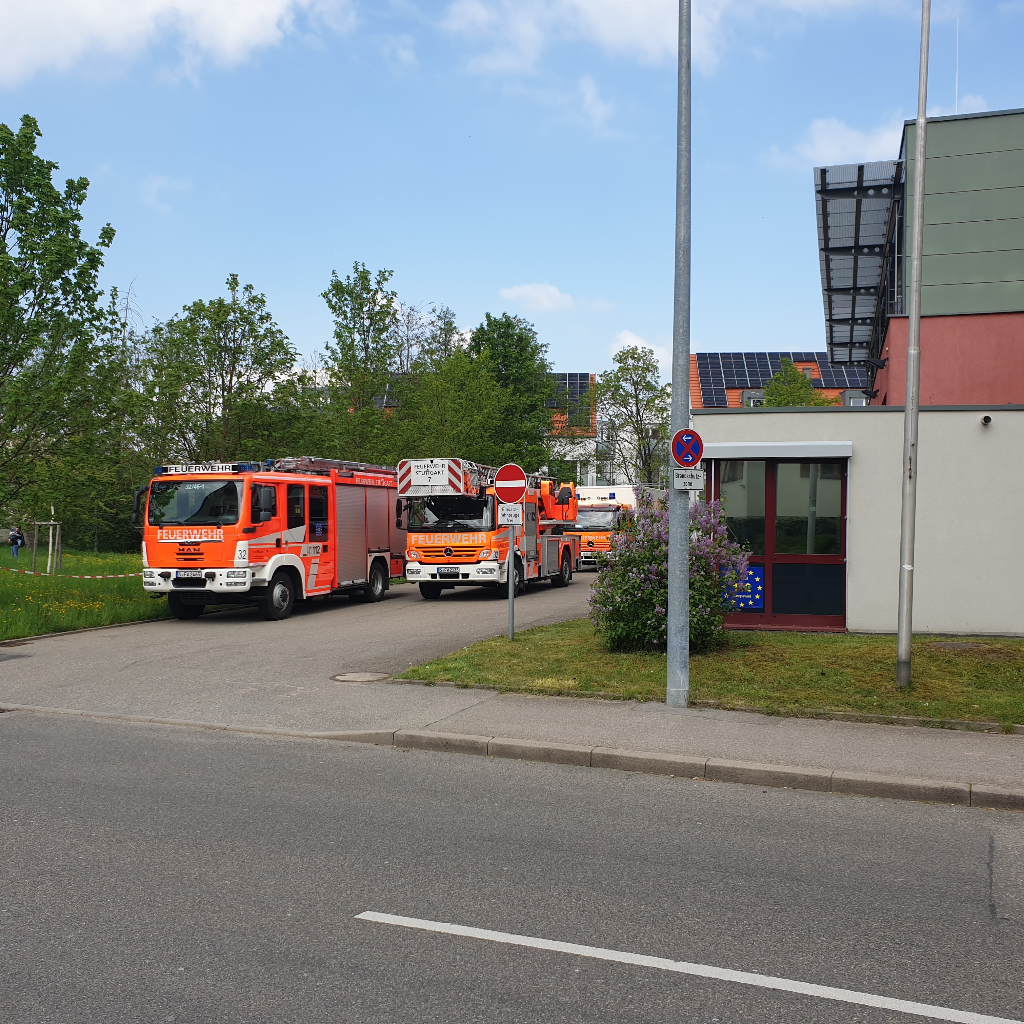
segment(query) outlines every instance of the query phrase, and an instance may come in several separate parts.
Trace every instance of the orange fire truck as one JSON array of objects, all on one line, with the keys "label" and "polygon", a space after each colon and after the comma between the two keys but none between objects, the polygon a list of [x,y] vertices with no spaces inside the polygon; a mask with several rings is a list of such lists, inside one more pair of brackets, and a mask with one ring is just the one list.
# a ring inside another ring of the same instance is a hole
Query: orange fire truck
[{"label": "orange fire truck", "polygon": [[629,505],[610,503],[579,504],[576,524],[579,534],[581,550],[580,568],[597,568],[597,555],[610,551],[612,535],[629,524],[631,509]]},{"label": "orange fire truck", "polygon": [[256,604],[266,619],[286,619],[296,600],[339,593],[372,602],[380,600],[393,577],[401,577],[406,543],[394,469],[363,464],[303,457],[252,463],[217,463],[159,466],[151,483],[136,492],[133,522],[143,526],[143,586],[150,593],[167,595],[171,613],[179,619],[195,619],[207,604]]},{"label": "orange fire truck", "polygon": [[518,526],[497,525],[497,503],[493,485],[496,469],[465,460],[440,458],[400,461],[398,468],[398,492],[408,512],[408,538],[406,576],[410,582],[418,582],[422,596],[428,600],[438,599],[444,589],[462,586],[507,587],[507,557],[512,533],[514,589],[520,595],[528,584],[549,579],[554,586],[567,586],[579,562],[579,538],[565,531],[571,527],[578,508],[572,483],[557,485],[553,479],[527,474],[527,490],[523,500],[523,524]]}]

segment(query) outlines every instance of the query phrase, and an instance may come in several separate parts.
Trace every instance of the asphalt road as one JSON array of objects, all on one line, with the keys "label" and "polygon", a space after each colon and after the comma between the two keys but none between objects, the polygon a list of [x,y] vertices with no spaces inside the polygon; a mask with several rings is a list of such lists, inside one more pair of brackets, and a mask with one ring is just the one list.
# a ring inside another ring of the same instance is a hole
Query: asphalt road
[{"label": "asphalt road", "polygon": [[1024,815],[853,798],[460,756],[18,714],[0,714],[0,1018],[6,1022],[526,1022],[870,1022],[921,1020],[896,1012],[587,958],[355,920],[365,910],[404,915],[748,971],[1017,1019],[1024,1018]]},{"label": "asphalt road", "polygon": [[[345,597],[299,603],[293,616],[282,622],[266,622],[251,608],[206,614],[194,621],[167,620],[65,635],[58,634],[0,649],[0,702],[313,729],[344,728],[350,705],[362,695],[332,682],[332,676],[360,671],[393,675],[507,630],[507,601],[494,592],[472,587],[445,592],[439,601],[424,601],[414,585],[395,586],[379,604],[356,603]],[[515,602],[518,629],[586,616],[592,573],[577,574],[568,589],[537,583]],[[374,696],[372,711],[386,723],[418,699],[404,686],[402,692]],[[458,710],[476,699],[452,692],[450,710]]]}]

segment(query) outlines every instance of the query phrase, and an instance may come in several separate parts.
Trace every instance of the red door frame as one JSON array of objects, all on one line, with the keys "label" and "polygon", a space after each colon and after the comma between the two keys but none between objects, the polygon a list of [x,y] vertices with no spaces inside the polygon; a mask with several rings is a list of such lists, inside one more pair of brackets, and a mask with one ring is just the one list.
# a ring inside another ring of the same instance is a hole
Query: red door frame
[{"label": "red door frame", "polygon": [[[750,565],[764,565],[764,612],[733,612],[725,618],[724,626],[733,629],[767,629],[799,631],[846,632],[846,574],[844,570],[843,605],[844,613],[840,615],[791,615],[775,614],[771,611],[772,591],[772,568],[775,563],[796,564],[847,564],[847,499],[848,459],[824,459],[820,462],[837,463],[841,466],[840,554],[836,555],[775,554],[777,466],[782,463],[804,463],[808,459],[765,459],[765,464],[765,555],[750,555]],[[712,494],[717,501],[721,495],[721,460],[713,461]]]}]

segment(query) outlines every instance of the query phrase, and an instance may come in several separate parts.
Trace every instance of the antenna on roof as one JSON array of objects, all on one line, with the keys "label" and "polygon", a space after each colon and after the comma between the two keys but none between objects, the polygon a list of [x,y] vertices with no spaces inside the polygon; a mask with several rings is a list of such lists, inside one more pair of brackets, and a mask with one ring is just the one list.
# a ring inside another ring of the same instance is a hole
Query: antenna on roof
[{"label": "antenna on roof", "polygon": [[959,78],[959,17],[956,20],[956,49],[955,72],[955,114],[958,114]]}]

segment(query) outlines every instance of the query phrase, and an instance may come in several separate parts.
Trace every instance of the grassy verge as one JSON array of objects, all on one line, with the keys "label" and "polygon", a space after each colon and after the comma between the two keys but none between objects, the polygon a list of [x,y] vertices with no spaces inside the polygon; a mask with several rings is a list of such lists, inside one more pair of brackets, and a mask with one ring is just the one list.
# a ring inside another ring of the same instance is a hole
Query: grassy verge
[{"label": "grassy verge", "polygon": [[[140,578],[79,580],[59,577],[32,576],[6,571],[10,568],[31,569],[31,555],[24,548],[18,560],[11,557],[9,548],[3,547],[0,555],[0,641],[48,633],[140,620],[163,618],[168,615],[166,600],[155,600],[144,592]],[[91,575],[142,572],[141,555],[79,554],[68,552],[64,555],[63,574]],[[41,566],[45,571],[45,552]]]},{"label": "grassy verge", "polygon": [[[955,638],[984,645],[976,648],[937,647],[949,639],[922,637],[914,640],[914,685],[906,691],[895,687],[895,637],[771,632],[729,632],[724,648],[691,658],[691,698],[729,708],[763,708],[777,714],[794,715],[817,710],[917,716],[922,718],[997,721],[1005,726],[1024,722],[1024,639]],[[524,631],[511,643],[505,638],[495,638],[407,671],[406,678],[491,686],[501,690],[542,694],[664,701],[666,656],[645,654],[615,654],[605,651],[588,620],[580,619]]]}]

